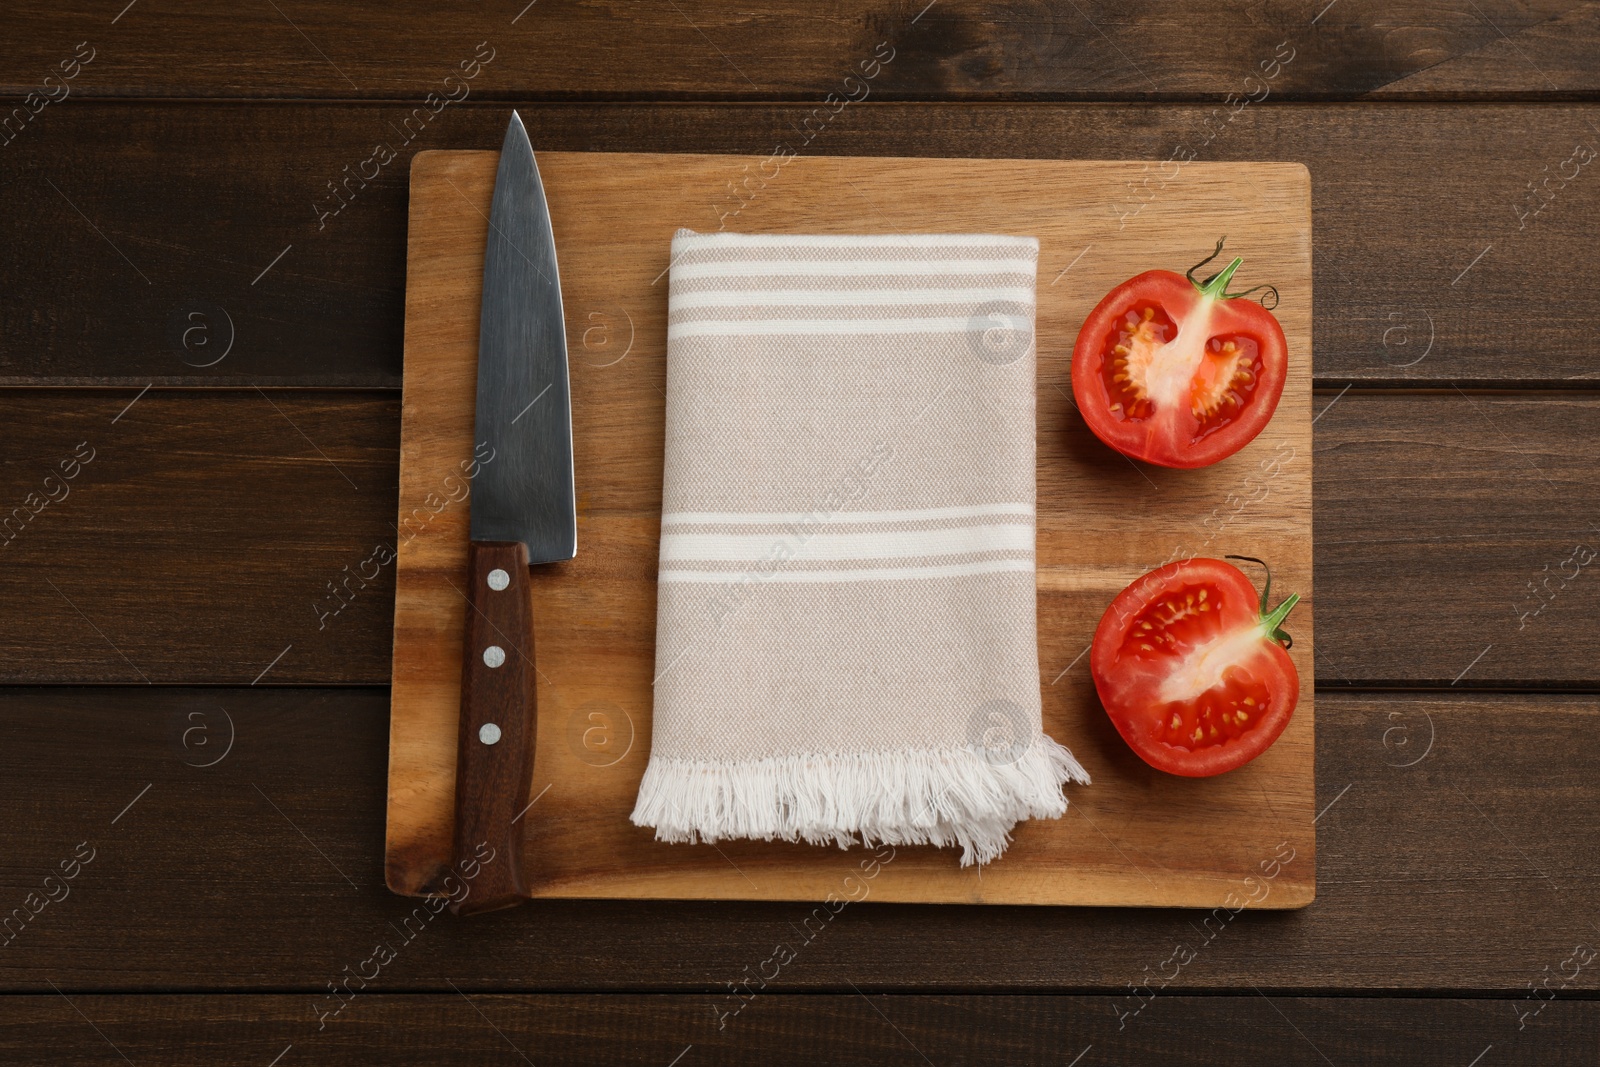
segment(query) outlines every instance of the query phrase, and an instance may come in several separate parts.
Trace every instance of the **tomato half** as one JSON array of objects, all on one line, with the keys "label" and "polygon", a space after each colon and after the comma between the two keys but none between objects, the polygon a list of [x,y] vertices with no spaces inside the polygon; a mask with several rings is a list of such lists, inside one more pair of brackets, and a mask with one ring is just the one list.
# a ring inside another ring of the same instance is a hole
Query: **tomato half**
[{"label": "tomato half", "polygon": [[1237,260],[1204,282],[1192,280],[1201,263],[1186,276],[1158,269],[1135,276],[1109,292],[1089,315],[1078,336],[1072,359],[1072,382],[1076,403],[1092,431],[1107,445],[1132,458],[1168,467],[1193,468],[1210,465],[1238,451],[1256,437],[1270,419],[1279,401],[1286,376],[1287,346],[1283,331],[1272,313],[1257,302],[1225,292],[1242,259]]},{"label": "tomato half", "polygon": [[1112,722],[1133,750],[1150,766],[1179,776],[1202,777],[1224,773],[1251,761],[1273,744],[1290,720],[1299,695],[1299,680],[1295,665],[1280,641],[1282,623],[1299,598],[1293,594],[1270,613],[1245,574],[1222,560],[1197,558],[1170,563],[1135,580],[1114,599],[1100,622],[1093,641],[1090,665],[1097,691]]}]

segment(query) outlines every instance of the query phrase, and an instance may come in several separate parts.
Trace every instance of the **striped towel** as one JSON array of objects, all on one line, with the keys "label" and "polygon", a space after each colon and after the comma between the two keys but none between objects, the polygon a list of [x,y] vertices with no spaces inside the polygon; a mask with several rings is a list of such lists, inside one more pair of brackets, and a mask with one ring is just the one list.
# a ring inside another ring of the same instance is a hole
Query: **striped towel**
[{"label": "striped towel", "polygon": [[1034,239],[988,235],[765,236],[683,231],[673,240],[669,306],[667,416],[652,752],[632,819],[671,843],[738,838],[961,846],[963,866],[1001,855],[1018,820],[1064,814],[1063,783],[1089,779],[1068,751],[1042,732],[1035,618]]}]

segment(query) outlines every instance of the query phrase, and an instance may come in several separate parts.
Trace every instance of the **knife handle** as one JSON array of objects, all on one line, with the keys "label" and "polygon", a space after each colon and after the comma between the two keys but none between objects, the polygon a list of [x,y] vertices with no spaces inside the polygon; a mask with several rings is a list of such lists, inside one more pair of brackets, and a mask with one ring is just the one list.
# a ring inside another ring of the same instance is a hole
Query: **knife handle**
[{"label": "knife handle", "polygon": [[454,854],[457,873],[478,868],[466,895],[451,907],[458,914],[473,914],[515,906],[530,894],[522,865],[523,817],[527,809],[535,751],[536,699],[527,548],[522,542],[470,542],[468,603],[462,675],[456,782]]}]

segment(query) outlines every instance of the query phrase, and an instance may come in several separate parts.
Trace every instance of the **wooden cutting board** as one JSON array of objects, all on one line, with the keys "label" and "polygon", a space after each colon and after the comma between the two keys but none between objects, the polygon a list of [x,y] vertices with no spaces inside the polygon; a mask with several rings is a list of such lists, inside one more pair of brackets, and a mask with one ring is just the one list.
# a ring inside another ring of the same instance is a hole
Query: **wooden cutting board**
[{"label": "wooden cutting board", "polygon": [[[945,159],[552,153],[538,155],[558,245],[570,351],[580,554],[570,563],[532,568],[538,696],[537,753],[525,859],[535,896],[838,900],[1294,908],[1314,898],[1310,181],[1300,164],[1085,162]],[[650,749],[656,576],[662,469],[669,240],[677,227],[712,230],[848,233],[988,232],[1038,236],[1038,624],[1045,728],[1091,771],[1094,785],[1072,788],[1066,817],[1022,823],[1006,856],[983,870],[959,868],[956,850],[882,849],[875,865],[864,851],[743,840],[696,846],[660,844],[627,820]],[[468,517],[479,296],[496,152],[421,152],[412,163],[387,841],[387,884],[400,894],[438,893],[449,862]],[[1124,745],[1096,700],[1085,653],[1104,607],[1129,581],[1172,558],[1234,553],[1272,561],[1276,590],[1303,594],[1289,625],[1303,687],[1294,720],[1275,746],[1252,764],[1216,779],[1188,780],[1151,771]],[[1264,433],[1241,453],[1208,469],[1185,472],[1139,466],[1101,446],[1070,403],[1069,354],[1085,315],[1109,288],[1146,268],[1188,269],[1222,237],[1245,262],[1235,285],[1276,284],[1292,363],[1279,411]]]}]

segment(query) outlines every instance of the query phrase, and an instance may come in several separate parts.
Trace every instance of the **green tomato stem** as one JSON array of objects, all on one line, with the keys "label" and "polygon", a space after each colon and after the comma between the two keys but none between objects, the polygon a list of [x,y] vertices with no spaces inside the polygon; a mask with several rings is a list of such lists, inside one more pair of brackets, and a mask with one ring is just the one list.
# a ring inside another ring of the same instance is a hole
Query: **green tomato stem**
[{"label": "green tomato stem", "polygon": [[1276,639],[1280,639],[1281,626],[1300,599],[1299,594],[1291,594],[1270,613],[1262,616],[1261,625],[1265,633]]},{"label": "green tomato stem", "polygon": [[1202,297],[1213,300],[1222,299],[1227,297],[1226,289],[1234,274],[1243,262],[1242,257],[1236,257],[1229,265],[1220,272],[1197,287]]}]

